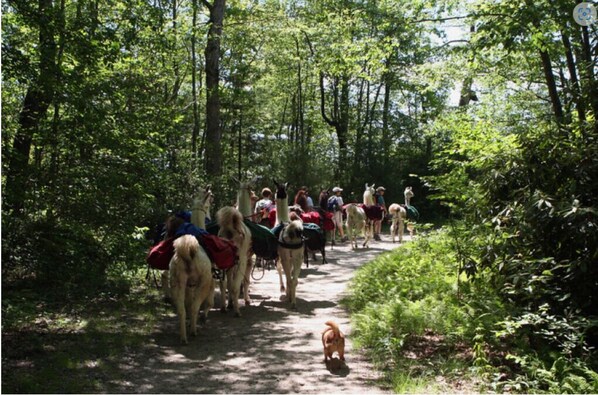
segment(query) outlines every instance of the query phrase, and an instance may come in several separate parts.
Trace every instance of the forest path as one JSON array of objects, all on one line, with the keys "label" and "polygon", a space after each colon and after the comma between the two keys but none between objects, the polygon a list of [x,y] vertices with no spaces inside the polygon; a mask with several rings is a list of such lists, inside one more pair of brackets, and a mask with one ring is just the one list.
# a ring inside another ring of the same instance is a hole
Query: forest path
[{"label": "forest path", "polygon": [[[241,308],[242,317],[234,318],[231,311],[223,314],[217,311],[210,312],[206,326],[198,329],[198,337],[191,337],[188,345],[180,345],[174,310],[154,330],[149,344],[124,355],[119,367],[121,377],[106,384],[108,392],[175,393],[387,393],[391,391],[378,386],[380,375],[358,350],[354,350],[351,338],[351,327],[348,314],[339,304],[356,269],[375,258],[379,254],[396,248],[400,244],[393,244],[388,236],[382,236],[384,241],[371,241],[370,248],[352,251],[349,242],[326,250],[328,263],[322,266],[319,254],[317,263],[310,259],[310,268],[303,267],[297,291],[297,310],[291,310],[288,303],[280,299],[278,274],[275,269],[266,272],[263,279],[251,283],[250,291],[253,305]],[[330,319],[336,321],[347,336],[346,363],[341,363],[336,354],[328,365],[324,364],[321,337],[321,332],[327,327],[323,324]]]}]

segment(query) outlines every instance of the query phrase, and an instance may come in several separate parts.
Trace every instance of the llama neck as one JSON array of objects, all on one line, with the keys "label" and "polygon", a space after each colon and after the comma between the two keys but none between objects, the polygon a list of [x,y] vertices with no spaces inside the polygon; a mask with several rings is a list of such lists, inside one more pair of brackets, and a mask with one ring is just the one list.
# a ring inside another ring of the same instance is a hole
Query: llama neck
[{"label": "llama neck", "polygon": [[202,206],[200,205],[196,205],[192,208],[191,223],[200,228],[205,229],[206,225],[205,226],[206,217],[209,217],[209,205]]},{"label": "llama neck", "polygon": [[410,205],[410,196],[405,195],[405,205],[408,206]]},{"label": "llama neck", "polygon": [[248,190],[242,187],[237,194],[237,207],[240,213],[245,217],[251,216],[252,215],[250,194]]},{"label": "llama neck", "polygon": [[364,204],[369,206],[370,205],[374,205],[373,197],[371,193],[369,192],[365,192],[363,198]]},{"label": "llama neck", "polygon": [[277,197],[276,202],[276,209],[277,223],[288,222],[290,222],[289,216],[289,212],[288,203],[287,199],[278,199]]},{"label": "llama neck", "polygon": [[199,208],[193,208],[192,213],[191,220],[192,224],[200,228],[205,229],[205,223],[206,213],[203,209]]}]

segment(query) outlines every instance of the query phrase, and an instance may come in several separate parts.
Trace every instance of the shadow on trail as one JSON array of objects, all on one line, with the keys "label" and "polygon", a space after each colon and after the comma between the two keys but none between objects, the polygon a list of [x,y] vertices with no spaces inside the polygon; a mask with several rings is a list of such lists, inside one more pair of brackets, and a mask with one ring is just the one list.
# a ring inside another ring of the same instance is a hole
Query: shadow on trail
[{"label": "shadow on trail", "polygon": [[321,341],[321,335],[326,320],[340,318],[343,326],[338,299],[353,271],[385,250],[374,245],[370,248],[356,251],[345,248],[327,251],[328,264],[311,264],[302,268],[297,294],[297,309],[291,309],[288,301],[280,298],[278,275],[271,271],[263,280],[255,281],[250,291],[253,305],[245,306],[240,299],[242,317],[234,317],[231,310],[221,314],[217,307],[210,312],[206,324],[198,329],[198,336],[189,336],[189,344],[181,345],[178,333],[178,320],[173,308],[168,310],[151,333],[142,335],[137,347],[131,347],[110,366],[110,378],[101,379],[99,392],[120,393],[281,393],[364,392],[376,387],[375,377],[366,375],[359,366],[359,355],[348,353],[346,364],[335,357],[325,364]]},{"label": "shadow on trail", "polygon": [[[319,343],[321,332],[306,332],[299,335],[285,321],[289,315],[311,315],[315,309],[337,305],[327,301],[309,301],[298,298],[298,310],[290,310],[286,301],[264,300],[259,305],[244,307],[242,311],[243,317],[233,317],[231,313],[210,312],[206,326],[198,329],[198,337],[190,337],[188,345],[180,345],[176,317],[171,315],[157,333],[152,334],[155,340],[150,346],[153,357],[145,360],[131,359],[121,369],[135,371],[135,380],[120,383],[115,389],[119,392],[176,393],[277,393],[300,392],[309,378],[302,384],[287,382],[283,378],[306,374],[306,369],[313,369],[315,364],[321,369],[324,365],[321,346],[312,346]],[[347,367],[330,368],[330,378],[349,375],[350,371]]]}]

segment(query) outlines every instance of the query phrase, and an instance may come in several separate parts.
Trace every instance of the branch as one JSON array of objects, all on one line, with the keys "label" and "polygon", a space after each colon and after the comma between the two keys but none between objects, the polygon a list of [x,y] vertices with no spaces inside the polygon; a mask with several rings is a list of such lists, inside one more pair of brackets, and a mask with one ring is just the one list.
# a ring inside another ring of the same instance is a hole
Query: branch
[{"label": "branch", "polygon": [[212,3],[211,5],[207,0],[201,0],[202,4],[203,4],[211,11],[213,7]]},{"label": "branch", "polygon": [[428,18],[410,21],[406,23],[434,22],[443,22],[451,20],[467,19],[472,17],[477,19],[481,17],[495,16],[498,17],[505,17],[513,18],[513,16],[508,14],[496,13],[484,13],[480,14],[471,14],[467,15],[450,17],[442,18]]}]

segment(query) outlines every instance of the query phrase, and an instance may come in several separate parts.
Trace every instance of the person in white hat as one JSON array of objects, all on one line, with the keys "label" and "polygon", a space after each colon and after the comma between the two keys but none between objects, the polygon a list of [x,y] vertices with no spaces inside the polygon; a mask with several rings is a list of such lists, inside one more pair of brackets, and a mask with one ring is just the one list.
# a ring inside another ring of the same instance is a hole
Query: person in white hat
[{"label": "person in white hat", "polygon": [[[331,210],[334,214],[333,219],[336,229],[338,229],[341,238],[341,242],[344,242],[348,240],[344,233],[342,217],[342,208],[344,204],[343,200],[341,196],[343,189],[337,186],[332,189],[332,192],[335,194],[328,199],[328,207],[330,212]],[[337,235],[334,234],[333,233],[333,241]]]},{"label": "person in white hat", "polygon": [[[384,198],[385,189],[383,186],[379,186],[376,190],[376,194],[375,201],[376,205],[382,208],[385,216],[387,213],[387,209]],[[380,219],[379,221],[375,221],[374,226],[374,239],[380,242],[381,225],[382,221]]]}]

